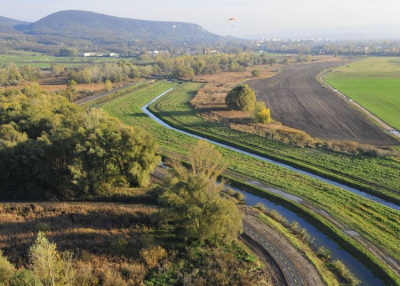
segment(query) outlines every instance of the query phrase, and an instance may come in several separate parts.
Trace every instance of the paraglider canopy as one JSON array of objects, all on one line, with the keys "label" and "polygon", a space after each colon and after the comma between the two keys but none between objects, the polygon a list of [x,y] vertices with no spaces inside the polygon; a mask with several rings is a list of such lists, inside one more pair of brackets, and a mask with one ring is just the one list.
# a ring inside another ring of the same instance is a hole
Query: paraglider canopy
[{"label": "paraglider canopy", "polygon": [[237,19],[235,18],[231,18],[227,21],[237,21]]}]

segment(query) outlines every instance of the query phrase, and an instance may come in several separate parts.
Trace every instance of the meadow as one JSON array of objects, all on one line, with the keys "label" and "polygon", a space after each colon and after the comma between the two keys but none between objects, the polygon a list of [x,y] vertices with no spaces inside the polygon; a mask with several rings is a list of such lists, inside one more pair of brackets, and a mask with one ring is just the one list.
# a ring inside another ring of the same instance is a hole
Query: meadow
[{"label": "meadow", "polygon": [[384,57],[379,58],[375,57],[373,58],[367,58],[335,69],[324,78],[326,82],[352,99],[380,118],[395,129],[400,130],[400,58]]},{"label": "meadow", "polygon": [[[386,281],[400,285],[400,283],[395,274],[368,250],[351,237],[344,234],[340,228],[319,213],[315,213],[315,209],[323,210],[328,213],[330,218],[342,225],[358,232],[364,238],[373,243],[386,253],[390,253],[395,260],[400,260],[400,248],[396,239],[400,232],[400,216],[398,212],[333,186],[262,161],[222,148],[218,148],[229,165],[227,173],[231,175],[231,180],[237,180],[243,183],[252,179],[280,189],[304,199],[315,208],[311,210],[300,204],[289,201],[263,190],[252,187],[254,191],[268,198],[288,205],[307,217],[342,245],[348,251],[352,253],[372,269],[382,278]],[[143,114],[141,107],[159,94],[175,85],[174,83],[164,82],[159,82],[130,94],[115,99],[103,105],[103,109],[126,124],[140,126],[153,134],[160,147],[161,155],[168,156],[177,154],[185,156],[189,146],[194,144],[196,140],[178,132],[164,128]],[[179,86],[155,104],[152,108],[161,118],[178,127],[210,137],[228,132],[224,126],[207,122],[197,116],[190,106],[189,101],[203,85],[198,83],[186,83]],[[235,132],[231,134],[230,140],[243,140],[243,133]],[[263,139],[263,145],[271,144]]]},{"label": "meadow", "polygon": [[110,62],[114,62],[120,60],[117,58],[95,58],[73,57],[59,57],[51,56],[39,53],[32,52],[14,51],[10,51],[5,54],[0,54],[0,66],[1,66],[13,63],[17,66],[30,65],[41,68],[49,68],[53,64],[63,64],[67,67],[72,67],[87,64],[100,64]]}]

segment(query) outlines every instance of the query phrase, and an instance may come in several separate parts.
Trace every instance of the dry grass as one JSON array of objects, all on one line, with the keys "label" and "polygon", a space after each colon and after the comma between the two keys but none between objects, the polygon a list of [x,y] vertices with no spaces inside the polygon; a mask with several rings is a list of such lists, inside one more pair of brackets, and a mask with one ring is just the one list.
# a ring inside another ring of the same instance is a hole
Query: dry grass
[{"label": "dry grass", "polygon": [[11,203],[0,205],[0,247],[11,262],[18,266],[24,266],[27,262],[27,252],[37,236],[38,231],[45,231],[50,240],[56,243],[61,251],[70,250],[79,256],[83,254],[106,258],[110,261],[127,262],[134,253],[128,253],[122,256],[111,247],[113,241],[119,238],[125,238],[132,245],[140,245],[143,235],[150,231],[151,223],[150,217],[155,211],[154,207],[139,205],[92,203]]}]

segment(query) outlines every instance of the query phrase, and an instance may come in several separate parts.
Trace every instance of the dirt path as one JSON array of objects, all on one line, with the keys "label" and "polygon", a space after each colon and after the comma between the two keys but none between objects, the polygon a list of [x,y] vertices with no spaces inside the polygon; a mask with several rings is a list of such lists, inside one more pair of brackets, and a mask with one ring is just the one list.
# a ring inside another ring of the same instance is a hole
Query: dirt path
[{"label": "dirt path", "polygon": [[263,100],[271,110],[272,117],[290,127],[303,130],[314,137],[330,140],[339,140],[354,141],[367,144],[386,146],[398,144],[398,142],[387,134],[340,98],[330,89],[325,87],[317,80],[316,76],[325,69],[339,66],[340,62],[335,63],[323,63],[287,66],[283,71],[283,73],[267,79],[253,80],[247,82],[256,92],[259,100]]}]

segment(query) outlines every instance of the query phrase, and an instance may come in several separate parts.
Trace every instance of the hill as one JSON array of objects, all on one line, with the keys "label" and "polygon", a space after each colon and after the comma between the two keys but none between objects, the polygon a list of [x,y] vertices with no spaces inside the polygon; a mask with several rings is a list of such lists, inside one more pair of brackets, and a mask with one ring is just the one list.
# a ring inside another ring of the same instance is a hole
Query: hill
[{"label": "hill", "polygon": [[223,37],[208,32],[198,25],[194,24],[178,22],[170,22],[139,20],[110,16],[93,12],[68,10],[57,12],[46,17],[32,24],[15,26],[16,29],[27,34],[36,35],[48,35],[66,37],[76,39],[98,40],[105,39],[112,39],[121,38],[128,41],[156,41],[193,44],[198,43],[213,43],[219,40],[223,39]]},{"label": "hill", "polygon": [[0,25],[5,25],[9,26],[22,25],[27,24],[29,23],[13,19],[0,16]]},{"label": "hill", "polygon": [[19,25],[24,25],[29,24],[29,23],[17,20],[4,17],[0,16],[0,33],[14,33],[18,32],[14,29],[14,26]]}]

